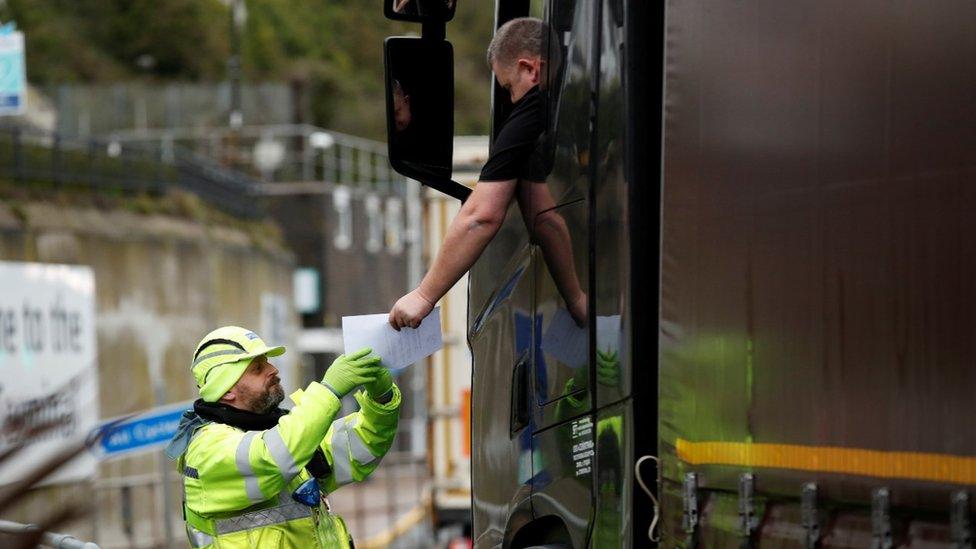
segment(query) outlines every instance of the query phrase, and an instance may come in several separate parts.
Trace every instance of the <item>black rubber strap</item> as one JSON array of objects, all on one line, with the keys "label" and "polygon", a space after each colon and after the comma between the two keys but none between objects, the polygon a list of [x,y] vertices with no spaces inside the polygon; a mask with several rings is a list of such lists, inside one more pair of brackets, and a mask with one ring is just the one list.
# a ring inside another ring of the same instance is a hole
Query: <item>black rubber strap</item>
[{"label": "black rubber strap", "polygon": [[219,338],[215,339],[209,340],[202,344],[196,352],[192,360],[196,360],[202,351],[209,346],[216,344],[227,344],[246,352],[246,349],[240,344],[232,340]]},{"label": "black rubber strap", "polygon": [[329,464],[325,455],[321,448],[318,448],[309,462],[306,466],[306,470],[315,478],[326,478],[332,473],[332,469]]}]

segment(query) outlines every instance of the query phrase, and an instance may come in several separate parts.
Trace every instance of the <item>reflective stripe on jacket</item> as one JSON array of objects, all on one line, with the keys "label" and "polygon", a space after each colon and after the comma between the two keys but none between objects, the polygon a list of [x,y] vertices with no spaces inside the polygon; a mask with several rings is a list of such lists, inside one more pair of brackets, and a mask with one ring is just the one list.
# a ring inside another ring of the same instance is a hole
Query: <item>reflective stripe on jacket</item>
[{"label": "reflective stripe on jacket", "polygon": [[342,519],[330,513],[325,505],[309,507],[293,500],[290,493],[310,477],[305,467],[318,447],[323,450],[331,469],[329,476],[318,481],[324,493],[329,493],[346,484],[365,479],[377,466],[390,447],[396,434],[401,396],[395,385],[393,398],[386,404],[378,404],[361,391],[355,395],[361,410],[336,420],[342,404],[331,391],[318,383],[311,383],[306,391],[296,391],[291,397],[296,406],[272,428],[262,431],[244,431],[222,423],[209,423],[197,429],[178,465],[184,476],[185,508],[188,536],[192,547],[236,548],[349,547],[348,535]]}]

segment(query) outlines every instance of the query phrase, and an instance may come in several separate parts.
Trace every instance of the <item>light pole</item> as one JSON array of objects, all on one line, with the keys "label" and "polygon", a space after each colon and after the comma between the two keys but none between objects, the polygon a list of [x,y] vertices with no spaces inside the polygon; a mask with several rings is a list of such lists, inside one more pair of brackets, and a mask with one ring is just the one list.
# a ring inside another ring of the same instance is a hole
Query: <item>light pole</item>
[{"label": "light pole", "polygon": [[230,21],[231,53],[227,63],[228,78],[230,83],[231,101],[231,106],[229,118],[229,126],[236,130],[242,126],[243,120],[241,93],[242,66],[241,59],[241,36],[247,16],[244,0],[232,0],[230,7]]}]

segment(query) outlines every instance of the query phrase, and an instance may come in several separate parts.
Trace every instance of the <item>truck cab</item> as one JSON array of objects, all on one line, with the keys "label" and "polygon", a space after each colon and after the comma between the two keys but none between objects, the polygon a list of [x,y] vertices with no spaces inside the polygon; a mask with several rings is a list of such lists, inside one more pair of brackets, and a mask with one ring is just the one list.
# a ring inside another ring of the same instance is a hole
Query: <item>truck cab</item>
[{"label": "truck cab", "polygon": [[[792,2],[592,0],[497,1],[496,28],[515,17],[539,15],[547,26],[547,78],[544,90],[545,130],[532,157],[542,176],[520,182],[502,227],[469,272],[467,337],[472,353],[471,448],[473,538],[476,547],[787,547],[973,547],[971,492],[976,483],[976,440],[967,421],[976,413],[972,305],[976,242],[976,175],[975,44],[970,27],[976,13],[973,2]],[[424,78],[440,95],[431,104],[450,104],[450,56],[440,25],[423,20],[427,51],[397,56],[397,38],[387,43],[388,79],[414,73],[405,59],[423,59]],[[391,143],[391,163],[401,172],[462,201],[470,190],[450,180],[449,156],[432,146],[415,153]],[[425,123],[426,138],[441,143],[451,135],[450,118],[441,110]],[[492,104],[493,133],[497,134],[513,107],[496,84]]]},{"label": "truck cab", "polygon": [[[501,228],[468,273],[467,336],[472,362],[470,430],[471,505],[473,541],[476,547],[584,546],[619,547],[631,544],[632,519],[622,520],[636,504],[647,510],[638,524],[650,523],[652,513],[647,493],[634,494],[633,455],[641,450],[630,425],[645,409],[635,406],[632,336],[636,323],[631,290],[633,237],[655,221],[627,215],[631,193],[626,174],[653,173],[654,157],[646,158],[647,173],[626,167],[627,150],[655,136],[650,126],[628,122],[624,115],[628,93],[635,113],[656,102],[654,93],[643,93],[644,65],[626,63],[625,56],[646,60],[649,41],[635,38],[644,24],[655,24],[649,10],[635,5],[626,17],[622,1],[501,1],[496,4],[496,27],[516,17],[535,15],[547,23],[545,78],[541,90],[546,128],[532,156],[542,167],[538,181],[521,181]],[[449,134],[440,115],[423,115],[433,100],[417,105],[418,80],[429,84],[450,69],[443,43],[436,38],[424,49],[421,39],[390,38],[387,42],[388,81],[394,81],[389,104],[397,106],[396,85],[409,90],[412,114],[427,119],[425,142]],[[468,187],[431,172],[446,161],[434,151],[418,153],[403,145],[391,111],[391,162],[402,172],[456,198],[466,199]],[[513,107],[506,91],[493,82],[493,134],[497,134]],[[639,442],[654,445],[653,420]],[[437,37],[436,23],[425,19],[423,31]],[[412,66],[410,59],[425,58],[424,67]],[[656,474],[650,465],[644,472],[652,480]],[[443,62],[439,71],[429,68]]]}]

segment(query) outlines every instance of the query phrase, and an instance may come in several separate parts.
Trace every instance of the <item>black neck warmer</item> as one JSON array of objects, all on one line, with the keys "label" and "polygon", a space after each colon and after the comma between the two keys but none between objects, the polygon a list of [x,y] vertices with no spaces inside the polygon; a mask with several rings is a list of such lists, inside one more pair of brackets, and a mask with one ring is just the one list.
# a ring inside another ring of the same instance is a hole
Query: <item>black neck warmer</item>
[{"label": "black neck warmer", "polygon": [[289,411],[276,407],[262,415],[254,412],[238,409],[223,403],[216,402],[212,403],[199,399],[194,402],[194,410],[198,416],[206,420],[229,425],[246,431],[270,429],[277,425],[279,419]]}]

